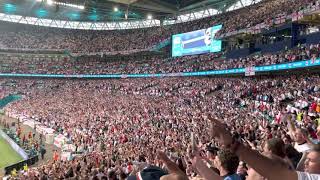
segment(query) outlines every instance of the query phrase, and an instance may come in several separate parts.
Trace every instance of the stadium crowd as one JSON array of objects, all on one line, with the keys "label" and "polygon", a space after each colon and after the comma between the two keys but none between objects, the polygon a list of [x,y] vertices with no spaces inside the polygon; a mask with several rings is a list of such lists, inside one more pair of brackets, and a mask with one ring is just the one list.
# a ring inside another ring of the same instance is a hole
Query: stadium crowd
[{"label": "stadium crowd", "polygon": [[287,15],[299,10],[304,7],[316,4],[316,0],[295,0],[293,4],[290,0],[267,0],[247,7],[210,17],[188,22],[167,26],[156,27],[141,29],[114,31],[96,31],[76,30],[28,26],[1,22],[0,35],[0,48],[36,49],[54,49],[67,50],[74,53],[110,52],[119,51],[125,51],[137,49],[149,49],[160,42],[171,37],[171,35],[210,27],[217,24],[223,24],[223,28],[220,33],[230,32],[241,29],[254,26],[260,23],[267,22],[271,19],[283,15]]},{"label": "stadium crowd", "polygon": [[[83,154],[69,161],[62,161],[58,153],[45,165],[22,170],[11,175],[6,179],[106,179],[110,180],[123,179],[138,179],[142,180],[157,179],[182,180],[191,179],[258,180],[262,179],[279,180],[320,180],[320,73],[305,73],[300,75],[285,74],[281,76],[236,78],[190,77],[177,78],[115,79],[102,80],[66,79],[0,79],[0,98],[13,94],[22,94],[23,98],[8,105],[4,110],[10,114],[16,114],[33,119],[63,135]],[[53,29],[16,25],[2,26],[0,36],[0,48],[67,49],[73,52],[105,52],[148,48],[176,33],[204,28],[220,23],[224,25],[223,33],[255,25],[282,14],[289,14],[314,1],[310,0],[297,0],[293,2],[285,0],[268,0],[236,11],[225,13],[209,20],[205,19],[171,26],[136,30],[97,32],[88,31]],[[319,44],[301,46],[274,54],[258,54],[238,59],[223,60],[215,55],[201,55],[165,59],[156,57],[124,62],[118,61],[109,62],[97,57],[85,57],[74,59],[67,57],[46,57],[0,56],[0,73],[81,74],[140,73],[157,73],[184,72],[236,68],[284,63],[300,60],[319,58]]]},{"label": "stadium crowd", "polygon": [[[32,177],[43,178],[64,178],[71,177],[81,179],[104,179],[108,176],[119,176],[120,179],[127,176],[136,168],[142,168],[148,165],[162,166],[164,155],[157,156],[158,149],[164,151],[169,158],[179,164],[179,168],[190,178],[205,178],[204,174],[199,170],[197,164],[202,162],[195,162],[189,156],[193,142],[201,154],[201,159],[206,160],[209,166],[221,175],[236,176],[256,176],[271,177],[270,173],[258,168],[259,164],[244,161],[239,164],[239,158],[233,153],[222,148],[223,142],[215,141],[210,134],[210,123],[207,118],[211,115],[227,124],[230,131],[237,140],[242,140],[246,146],[261,152],[276,162],[286,162],[283,166],[320,175],[319,160],[320,155],[317,149],[312,161],[309,156],[303,166],[305,160],[307,152],[311,151],[313,143],[318,143],[319,133],[320,93],[319,89],[320,80],[319,75],[304,75],[302,76],[287,76],[270,78],[178,78],[152,79],[92,80],[16,80],[16,86],[5,86],[1,89],[7,93],[21,92],[25,96],[23,100],[14,103],[6,107],[6,111],[14,113],[20,113],[28,117],[34,118],[43,124],[54,129],[59,133],[65,134],[78,150],[85,151],[87,155],[67,162],[53,161],[42,167],[34,168],[20,174],[20,178]],[[6,79],[0,81],[4,83]]]},{"label": "stadium crowd", "polygon": [[5,73],[29,73],[52,74],[110,74],[115,73],[119,74],[124,73],[168,73],[191,72],[209,70],[220,70],[236,68],[242,68],[254,66],[278,64],[296,61],[314,59],[319,58],[320,47],[319,44],[313,44],[311,45],[301,45],[298,47],[280,52],[276,54],[261,54],[251,55],[247,57],[235,59],[222,59],[220,54],[211,54],[197,55],[174,58],[165,58],[156,56],[140,57],[133,56],[127,61],[116,60],[112,61],[105,60],[99,56],[95,56],[83,57],[75,59],[67,57],[33,57],[4,55],[0,56],[0,72]]},{"label": "stadium crowd", "polygon": [[226,33],[231,32],[242,29],[252,27],[258,24],[263,23],[269,24],[271,19],[284,16],[290,15],[295,12],[299,11],[308,6],[314,5],[318,1],[314,0],[298,0],[293,2],[289,0],[270,0],[268,1],[263,1],[259,3],[234,11],[227,13],[223,18],[225,22],[223,22],[224,28],[220,33]]}]

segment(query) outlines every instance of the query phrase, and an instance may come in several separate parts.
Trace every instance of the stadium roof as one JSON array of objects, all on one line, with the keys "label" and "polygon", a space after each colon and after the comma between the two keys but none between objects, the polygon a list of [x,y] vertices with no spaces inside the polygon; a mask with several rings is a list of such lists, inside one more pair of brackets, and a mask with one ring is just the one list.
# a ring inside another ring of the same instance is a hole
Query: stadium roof
[{"label": "stadium roof", "polygon": [[[158,26],[162,23],[165,24],[171,24],[189,21],[215,15],[216,14],[240,8],[260,1],[261,0],[0,0],[0,20],[29,24],[67,28],[90,29],[128,29],[145,27]],[[104,24],[107,22],[112,24]],[[126,25],[121,24],[126,23]]]}]

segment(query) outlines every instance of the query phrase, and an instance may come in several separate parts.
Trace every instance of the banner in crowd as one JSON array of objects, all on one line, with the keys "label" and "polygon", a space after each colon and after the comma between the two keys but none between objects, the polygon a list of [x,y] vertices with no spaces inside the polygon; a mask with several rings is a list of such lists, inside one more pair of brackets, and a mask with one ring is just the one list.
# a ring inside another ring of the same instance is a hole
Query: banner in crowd
[{"label": "banner in crowd", "polygon": [[55,130],[51,128],[47,128],[46,126],[40,125],[42,124],[34,120],[30,119],[29,119],[25,121],[24,120],[23,124],[28,126],[32,128],[35,128],[36,126],[36,131],[40,134],[44,135],[49,134],[54,134]]},{"label": "banner in crowd", "polygon": [[71,152],[61,152],[60,156],[61,156],[60,160],[65,161],[70,161],[74,158],[73,157]]},{"label": "banner in crowd", "polygon": [[276,25],[285,23],[286,19],[286,16],[278,16],[280,17],[276,17],[274,20],[274,22]]},{"label": "banner in crowd", "polygon": [[255,74],[255,67],[249,67],[245,68],[245,76],[254,76]]},{"label": "banner in crowd", "polygon": [[[22,123],[23,123],[28,120],[32,120],[32,119],[28,117],[23,114],[16,113],[15,111],[10,111],[6,110],[5,113],[8,117],[16,119],[20,120],[18,121]],[[32,127],[33,129],[33,126]]]},{"label": "banner in crowd", "polygon": [[54,145],[59,148],[63,148],[61,147],[66,143],[67,139],[64,135],[60,134],[59,134],[55,137],[54,138]]},{"label": "banner in crowd", "polygon": [[42,134],[45,139],[45,142],[48,144],[53,144],[54,142],[54,134],[55,130],[51,128],[49,128],[43,125],[37,121],[29,118],[25,118],[25,122],[24,120],[23,124],[28,126],[32,128],[32,129],[36,128],[36,131],[40,134]]},{"label": "banner in crowd", "polygon": [[[9,111],[5,111],[6,115],[12,118],[19,119],[23,124],[24,125],[28,126],[33,129],[36,128],[36,130],[38,133],[43,135],[47,144],[54,144],[56,147],[61,148],[67,142],[67,138],[64,135],[60,134],[55,134],[55,130],[44,125],[43,125],[39,122],[33,119],[20,114]],[[69,148],[71,146],[70,144]]]},{"label": "banner in crowd", "polygon": [[292,21],[294,21],[292,22],[297,21],[303,18],[304,16],[302,11],[298,11],[300,12],[296,12],[291,15]]}]

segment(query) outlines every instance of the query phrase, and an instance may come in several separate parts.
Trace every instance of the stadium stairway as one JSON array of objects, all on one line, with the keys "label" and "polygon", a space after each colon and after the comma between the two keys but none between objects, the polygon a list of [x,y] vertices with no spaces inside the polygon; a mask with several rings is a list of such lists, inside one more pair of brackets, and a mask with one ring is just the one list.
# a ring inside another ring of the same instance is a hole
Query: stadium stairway
[{"label": "stadium stairway", "polygon": [[20,95],[15,94],[13,95],[9,95],[5,97],[0,100],[0,109],[4,108],[4,107],[10,103],[21,99],[23,97]]}]

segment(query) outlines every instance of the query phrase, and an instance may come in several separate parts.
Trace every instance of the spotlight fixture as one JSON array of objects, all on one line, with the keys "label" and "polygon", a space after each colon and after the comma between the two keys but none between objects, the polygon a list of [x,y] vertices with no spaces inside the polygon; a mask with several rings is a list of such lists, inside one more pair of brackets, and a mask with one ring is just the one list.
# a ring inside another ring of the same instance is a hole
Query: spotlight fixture
[{"label": "spotlight fixture", "polygon": [[50,5],[52,5],[54,3],[53,0],[47,0],[47,4]]}]

